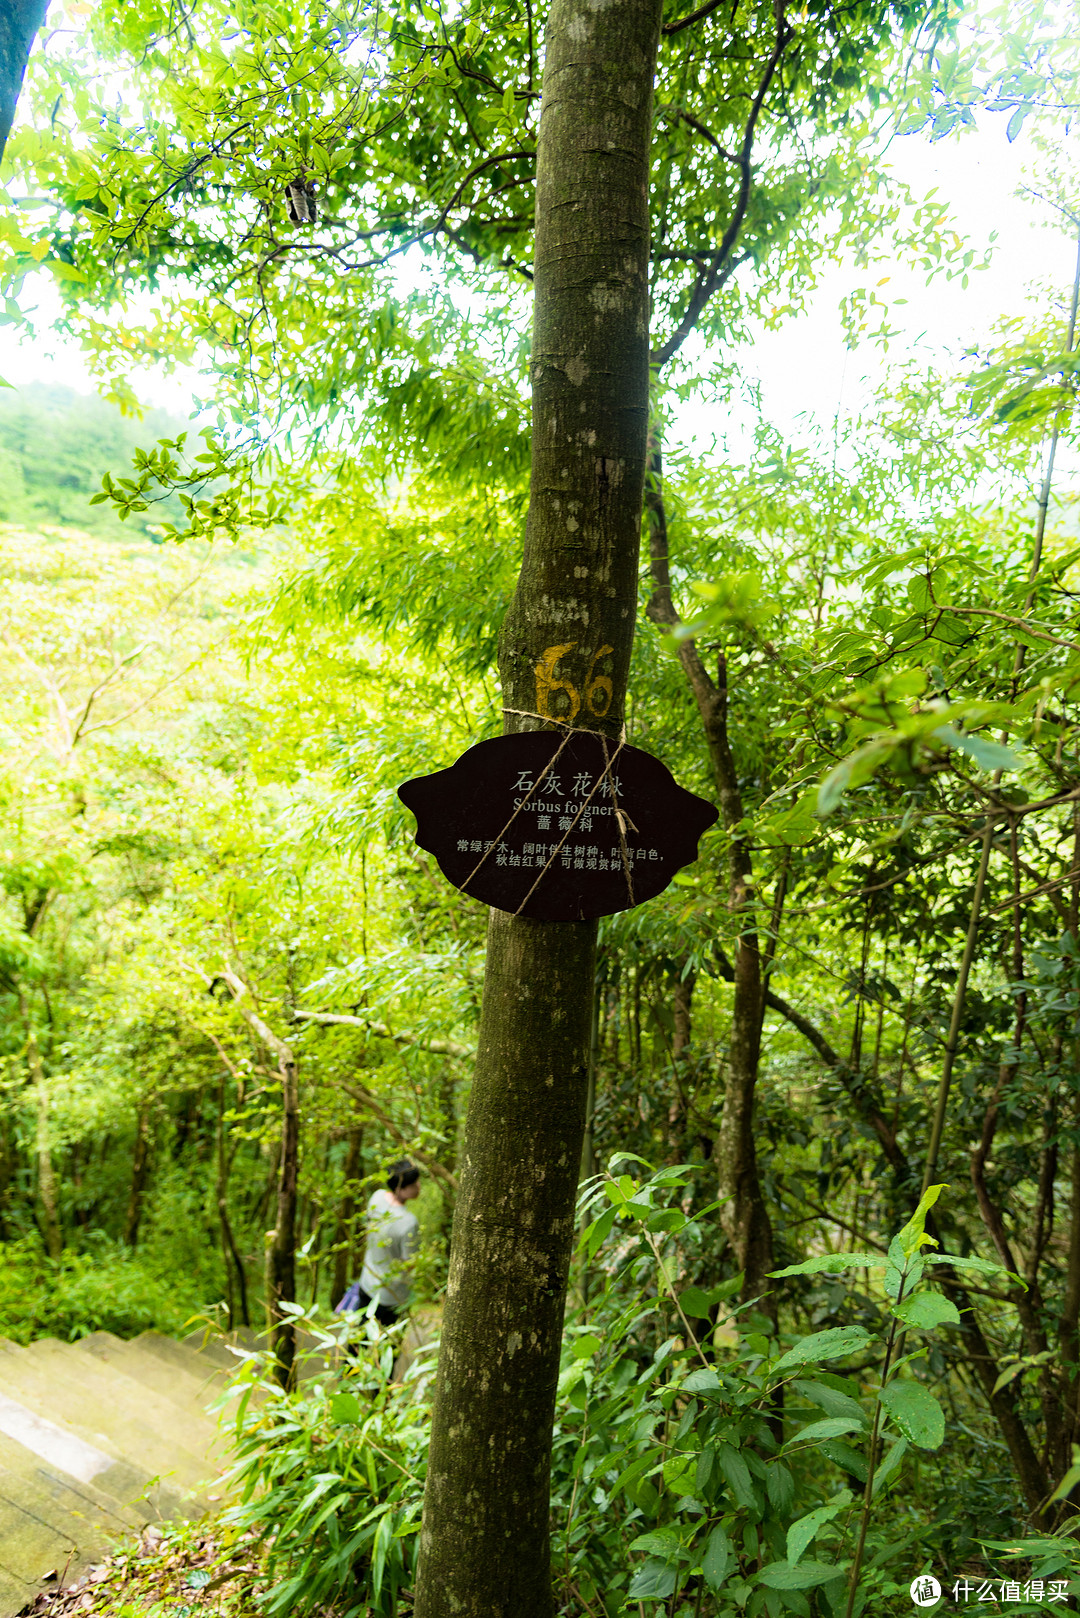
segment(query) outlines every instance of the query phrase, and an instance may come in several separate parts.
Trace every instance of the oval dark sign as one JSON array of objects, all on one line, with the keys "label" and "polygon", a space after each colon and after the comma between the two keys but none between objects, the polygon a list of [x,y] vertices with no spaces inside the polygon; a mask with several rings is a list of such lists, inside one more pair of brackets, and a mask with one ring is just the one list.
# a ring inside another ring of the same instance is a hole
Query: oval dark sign
[{"label": "oval dark sign", "polygon": [[715,806],[680,787],[664,764],[639,749],[615,743],[592,731],[577,730],[563,736],[542,730],[491,739],[473,746],[449,768],[407,781],[397,794],[417,819],[416,843],[434,855],[447,880],[469,896],[498,909],[544,921],[590,919],[628,909],[662,892],[678,869],[696,860],[698,838],[719,818]]}]

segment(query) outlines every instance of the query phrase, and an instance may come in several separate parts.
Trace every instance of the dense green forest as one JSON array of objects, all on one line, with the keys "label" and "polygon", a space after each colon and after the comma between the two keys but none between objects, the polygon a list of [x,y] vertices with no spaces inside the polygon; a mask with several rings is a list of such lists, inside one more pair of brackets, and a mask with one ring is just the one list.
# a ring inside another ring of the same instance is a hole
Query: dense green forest
[{"label": "dense green forest", "polygon": [[[840,1618],[913,1611],[912,1579],[931,1573],[965,1612],[1035,1612],[1080,1592],[1080,822],[1076,284],[1041,283],[969,352],[920,365],[894,341],[888,378],[864,409],[794,435],[766,418],[743,366],[754,331],[798,320],[829,258],[862,265],[866,285],[846,300],[848,340],[889,342],[888,263],[967,286],[980,250],[885,166],[888,139],[967,138],[996,119],[1030,144],[1032,205],[1076,241],[1076,15],[1063,5],[964,14],[948,4],[591,5],[372,8],[101,3],[68,9],[32,64],[5,166],[4,278],[10,303],[47,272],[110,405],[39,387],[0,400],[0,727],[0,1333],[13,1337],[256,1325],[270,1335],[234,1437],[245,1498],[227,1509],[263,1546],[255,1604],[272,1613]],[[589,923],[489,913],[445,881],[395,790],[498,734],[578,726],[655,754],[720,816],[660,897]],[[403,1152],[423,1168],[416,1295],[443,1339],[399,1386],[378,1327],[330,1312],[359,1267],[367,1196]],[[137,409],[138,364],[203,365],[215,406],[189,427]],[[296,1324],[362,1345],[334,1379],[296,1382]],[[693,411],[721,401],[745,450],[701,448]]]}]

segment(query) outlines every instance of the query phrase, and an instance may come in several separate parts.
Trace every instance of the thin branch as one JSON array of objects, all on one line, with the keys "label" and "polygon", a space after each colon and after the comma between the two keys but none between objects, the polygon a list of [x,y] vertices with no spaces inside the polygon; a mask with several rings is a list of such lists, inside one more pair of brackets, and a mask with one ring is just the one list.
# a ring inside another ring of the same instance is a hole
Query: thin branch
[{"label": "thin branch", "polygon": [[739,156],[728,151],[705,125],[682,107],[673,104],[657,107],[657,113],[667,113],[677,120],[683,122],[703,138],[729,163],[740,166],[742,161]]},{"label": "thin branch", "polygon": [[468,1060],[476,1057],[475,1049],[447,1040],[422,1036],[405,1031],[394,1031],[384,1024],[376,1023],[351,1015],[307,1011],[297,1008],[292,1011],[293,1018],[323,1025],[341,1025],[360,1028],[372,1036],[407,1045],[414,1045],[437,1054]]},{"label": "thin branch", "polygon": [[730,256],[747,214],[751,187],[751,155],[757,124],[765,99],[785,50],[794,33],[785,20],[784,0],[775,0],[776,38],[750,109],[739,154],[735,160],[742,171],[738,196],[734,211],[707,272],[697,277],[683,317],[675,331],[663,346],[653,354],[652,363],[658,370],[679,349],[696,324],[707,303],[732,272]]},{"label": "thin branch", "polygon": [[727,0],[706,0],[706,2],[691,13],[684,17],[663,25],[661,31],[662,35],[669,36],[676,34],[704,19],[725,4]]},{"label": "thin branch", "polygon": [[355,1084],[338,1081],[336,1087],[356,1101],[376,1118],[398,1144],[406,1148],[435,1179],[439,1180],[455,1191],[459,1183],[456,1175],[439,1162],[415,1146],[413,1141],[390,1116],[372,1093],[365,1088]]}]

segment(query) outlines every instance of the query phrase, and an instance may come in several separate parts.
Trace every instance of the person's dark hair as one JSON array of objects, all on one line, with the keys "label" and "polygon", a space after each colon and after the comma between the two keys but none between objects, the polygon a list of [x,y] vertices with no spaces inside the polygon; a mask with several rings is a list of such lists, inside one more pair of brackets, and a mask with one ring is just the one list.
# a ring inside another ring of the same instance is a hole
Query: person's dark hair
[{"label": "person's dark hair", "polygon": [[416,1183],[420,1176],[420,1171],[409,1159],[401,1159],[391,1165],[388,1176],[387,1185],[392,1192]]}]

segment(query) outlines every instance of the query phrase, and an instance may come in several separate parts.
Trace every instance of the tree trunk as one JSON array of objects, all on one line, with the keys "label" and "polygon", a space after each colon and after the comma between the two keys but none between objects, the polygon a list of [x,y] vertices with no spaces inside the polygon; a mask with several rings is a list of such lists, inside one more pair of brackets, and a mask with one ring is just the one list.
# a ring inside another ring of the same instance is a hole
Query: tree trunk
[{"label": "tree trunk", "polygon": [[20,984],[17,990],[19,1006],[26,1034],[26,1056],[35,1102],[35,1143],[38,1198],[41,1210],[41,1226],[47,1252],[52,1259],[59,1259],[62,1249],[62,1234],[56,1199],[55,1179],[51,1151],[49,1120],[49,1096],[44,1069],[29,1002]]},{"label": "tree trunk", "polygon": [[[455,1103],[457,1075],[453,1066],[448,1062],[443,1069],[439,1083],[440,1111],[444,1136],[443,1156],[448,1170],[456,1171],[459,1128],[458,1110]],[[441,1234],[448,1245],[451,1239],[455,1200],[454,1188],[444,1183],[440,1186],[442,1206],[440,1221]]]},{"label": "tree trunk", "polygon": [[344,1187],[334,1237],[334,1267],[331,1285],[331,1307],[336,1307],[349,1285],[354,1241],[355,1205],[355,1186],[359,1176],[364,1133],[361,1124],[350,1127],[343,1175]]},{"label": "tree trunk", "polygon": [[44,1080],[40,1079],[35,1085],[36,1113],[36,1150],[38,1174],[38,1193],[42,1214],[42,1225],[46,1248],[51,1259],[59,1259],[62,1249],[62,1235],[56,1200],[55,1180],[51,1152],[49,1121],[49,1095]]},{"label": "tree trunk", "polygon": [[129,1246],[134,1249],[137,1245],[143,1209],[145,1186],[149,1168],[151,1145],[150,1123],[148,1102],[142,1101],[137,1114],[130,1192],[125,1219],[124,1241]]},{"label": "tree trunk", "polygon": [[283,1106],[281,1162],[277,1201],[277,1214],[268,1265],[270,1313],[278,1379],[284,1389],[293,1386],[295,1371],[295,1327],[291,1318],[282,1308],[282,1304],[294,1302],[296,1297],[295,1268],[297,1194],[299,1162],[299,1113],[297,1067],[290,1048],[282,1045],[279,1060]]},{"label": "tree trunk", "polygon": [[[537,168],[531,498],[522,571],[499,648],[507,731],[541,728],[551,719],[620,736],[634,626],[648,412],[648,184],[652,89],[661,14],[660,0],[625,0],[603,9],[582,0],[556,0],[549,15]],[[585,1115],[596,923],[537,923],[492,912],[478,1055],[468,1114],[437,1383],[416,1599],[416,1618],[551,1618],[549,1487],[551,1430]]]},{"label": "tree trunk", "polygon": [[266,1264],[267,1308],[279,1382],[286,1390],[294,1384],[295,1328],[292,1318],[281,1306],[296,1299],[295,1270],[297,1194],[299,1162],[299,1106],[297,1065],[292,1048],[270,1029],[263,1019],[245,1003],[251,992],[238,976],[226,967],[221,974],[234,998],[234,1002],[250,1028],[275,1057],[281,1081],[283,1110],[275,1229],[268,1233]]},{"label": "tree trunk", "polygon": [[36,34],[45,22],[48,0],[6,0],[0,7],[0,157],[2,157],[10,131],[29,56]]},{"label": "tree trunk", "polygon": [[[745,1300],[766,1290],[766,1310],[775,1322],[775,1304],[765,1278],[773,1266],[773,1229],[760,1180],[753,1131],[753,1120],[765,998],[759,942],[753,914],[753,863],[745,838],[734,830],[745,817],[738,773],[729,740],[727,670],[725,655],[718,653],[718,679],[714,681],[705,667],[693,638],[680,641],[678,655],[699,711],[716,782],[723,823],[731,836],[727,881],[729,907],[739,929],[733,948],[733,995],[728,1067],[720,1126],[713,1148],[723,1206],[719,1215],[744,1277],[742,1295]],[[650,475],[646,498],[649,519],[650,569],[654,587],[647,614],[656,623],[672,629],[682,623],[671,594],[668,530],[662,488],[662,454],[658,441],[650,449]]]},{"label": "tree trunk", "polygon": [[239,1294],[241,1324],[247,1328],[251,1324],[245,1268],[237,1246],[228,1211],[228,1186],[230,1162],[226,1141],[224,1122],[225,1104],[225,1085],[223,1081],[219,1087],[215,1197],[221,1234],[223,1257],[229,1282],[228,1286],[229,1330],[235,1329],[232,1276],[234,1270]]}]

